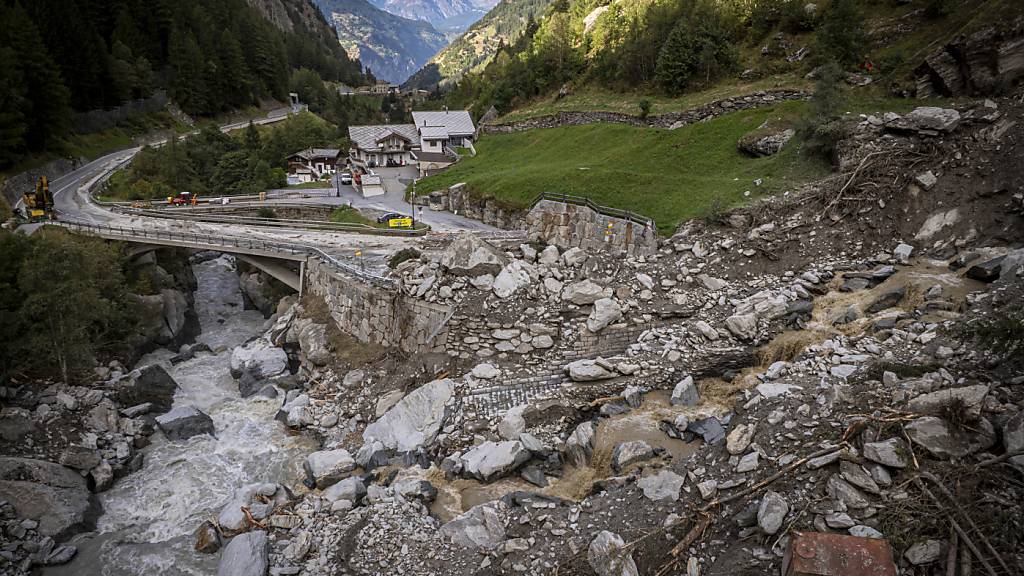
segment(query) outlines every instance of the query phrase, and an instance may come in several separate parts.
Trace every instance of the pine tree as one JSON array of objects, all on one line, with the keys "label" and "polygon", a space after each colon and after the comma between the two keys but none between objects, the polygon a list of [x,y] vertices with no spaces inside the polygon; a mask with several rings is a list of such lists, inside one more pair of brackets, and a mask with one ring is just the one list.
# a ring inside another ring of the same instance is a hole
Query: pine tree
[{"label": "pine tree", "polygon": [[16,62],[13,49],[6,47],[0,47],[0,169],[9,166],[20,160],[24,153],[25,143],[24,139],[28,126],[23,110],[27,108],[28,103],[24,91],[23,77]]},{"label": "pine tree", "polygon": [[823,62],[833,61],[842,66],[848,66],[858,62],[864,54],[867,44],[867,36],[863,27],[863,17],[854,0],[831,0],[822,17],[822,22],[817,34],[818,52],[819,60]]},{"label": "pine tree", "polygon": [[261,137],[253,122],[251,120],[246,128],[243,138],[243,147],[252,153],[259,151],[262,145]]}]

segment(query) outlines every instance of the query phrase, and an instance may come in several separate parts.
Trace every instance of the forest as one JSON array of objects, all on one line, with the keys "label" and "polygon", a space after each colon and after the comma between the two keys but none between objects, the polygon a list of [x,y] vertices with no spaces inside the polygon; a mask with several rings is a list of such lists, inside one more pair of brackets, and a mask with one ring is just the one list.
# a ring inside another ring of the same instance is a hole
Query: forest
[{"label": "forest", "polygon": [[349,59],[342,48],[297,23],[292,33],[279,30],[243,0],[0,0],[0,169],[11,166],[29,154],[60,149],[71,128],[72,114],[110,108],[130,100],[145,98],[162,89],[186,114],[201,117],[254,105],[265,99],[286,100],[291,72],[301,68],[313,70],[323,79],[359,85],[363,78],[359,61]]}]

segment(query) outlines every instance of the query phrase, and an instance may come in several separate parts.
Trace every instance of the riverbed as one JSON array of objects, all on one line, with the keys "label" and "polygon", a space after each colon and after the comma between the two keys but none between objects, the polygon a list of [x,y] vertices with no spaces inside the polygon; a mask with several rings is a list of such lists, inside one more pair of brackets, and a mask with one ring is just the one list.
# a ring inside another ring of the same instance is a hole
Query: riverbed
[{"label": "riverbed", "polygon": [[174,397],[174,407],[193,405],[213,418],[216,436],[202,435],[171,443],[159,431],[152,436],[152,444],[144,449],[143,469],[117,481],[111,490],[98,495],[104,511],[97,523],[98,537],[76,542],[80,550],[72,563],[44,572],[56,576],[208,575],[216,573],[218,555],[205,555],[194,552],[192,533],[204,519],[215,516],[237,487],[256,482],[278,482],[292,488],[301,482],[304,456],[318,448],[313,440],[287,431],[274,417],[281,400],[256,396],[243,400],[229,371],[232,349],[262,332],[265,320],[259,312],[245,309],[233,258],[225,256],[193,265],[198,287],[194,298],[202,332],[196,340],[206,343],[213,352],[200,352],[195,358],[171,367],[169,359],[175,352],[161,349],[141,359],[139,365],[161,362],[180,386]]}]

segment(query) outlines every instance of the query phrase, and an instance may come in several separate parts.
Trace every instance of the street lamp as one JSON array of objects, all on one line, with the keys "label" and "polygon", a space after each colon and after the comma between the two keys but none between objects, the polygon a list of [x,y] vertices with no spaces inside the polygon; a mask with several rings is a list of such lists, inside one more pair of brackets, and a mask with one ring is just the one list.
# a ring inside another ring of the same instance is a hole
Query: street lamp
[{"label": "street lamp", "polygon": [[412,228],[415,229],[416,225],[416,205],[415,201],[416,195],[416,185],[418,178],[414,177],[412,184],[412,192],[410,197],[411,211],[412,224]]}]

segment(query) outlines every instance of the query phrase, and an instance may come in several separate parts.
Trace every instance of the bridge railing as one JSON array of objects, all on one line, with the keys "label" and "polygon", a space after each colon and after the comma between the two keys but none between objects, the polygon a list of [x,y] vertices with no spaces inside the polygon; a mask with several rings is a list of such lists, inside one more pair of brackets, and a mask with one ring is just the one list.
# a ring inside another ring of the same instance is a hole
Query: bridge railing
[{"label": "bridge railing", "polygon": [[296,256],[301,255],[317,258],[330,267],[342,273],[354,276],[379,286],[387,288],[398,288],[395,279],[368,271],[362,268],[346,263],[316,247],[300,243],[275,242],[239,236],[203,234],[196,232],[173,231],[169,230],[127,227],[91,223],[71,219],[64,218],[51,224],[89,234],[107,237],[122,238],[133,241],[162,240],[200,246],[241,249],[253,251],[259,251]]}]

